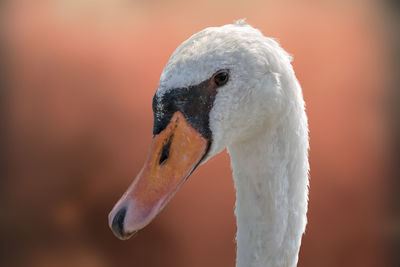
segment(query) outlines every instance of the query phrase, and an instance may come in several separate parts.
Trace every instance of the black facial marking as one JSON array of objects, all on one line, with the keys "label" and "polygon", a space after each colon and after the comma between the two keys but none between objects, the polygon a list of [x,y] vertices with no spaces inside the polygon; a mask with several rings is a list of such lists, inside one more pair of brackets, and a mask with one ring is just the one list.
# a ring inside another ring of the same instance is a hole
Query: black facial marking
[{"label": "black facial marking", "polygon": [[[197,85],[190,86],[186,88],[176,88],[168,90],[161,97],[155,93],[153,100],[153,110],[154,116],[153,135],[159,134],[168,124],[171,118],[176,111],[180,111],[191,126],[204,136],[206,139],[211,140],[212,134],[209,125],[209,113],[213,106],[218,87],[225,85],[228,77],[222,77],[216,78],[217,75],[224,76],[230,72],[227,70],[222,70],[217,72],[210,78]],[[219,84],[215,81],[224,81]]]}]

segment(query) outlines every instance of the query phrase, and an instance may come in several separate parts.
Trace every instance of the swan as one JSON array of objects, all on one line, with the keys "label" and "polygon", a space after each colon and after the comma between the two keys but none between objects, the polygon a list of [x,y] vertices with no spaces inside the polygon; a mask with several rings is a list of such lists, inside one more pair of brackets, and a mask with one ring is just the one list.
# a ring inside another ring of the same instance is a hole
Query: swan
[{"label": "swan", "polygon": [[241,20],[233,24],[207,28],[195,34],[181,44],[172,54],[160,77],[159,86],[154,96],[152,104],[154,119],[152,143],[145,164],[131,185],[109,214],[109,226],[118,238],[127,239],[152,221],[197,167],[226,148],[230,156],[236,194],[235,214],[237,219],[237,256],[236,267],[281,266],[296,266],[302,237],[307,222],[308,186],[308,174],[309,170],[308,153],[309,143],[307,118],[301,88],[291,65],[291,56],[281,48],[277,41],[266,37],[258,30]]}]

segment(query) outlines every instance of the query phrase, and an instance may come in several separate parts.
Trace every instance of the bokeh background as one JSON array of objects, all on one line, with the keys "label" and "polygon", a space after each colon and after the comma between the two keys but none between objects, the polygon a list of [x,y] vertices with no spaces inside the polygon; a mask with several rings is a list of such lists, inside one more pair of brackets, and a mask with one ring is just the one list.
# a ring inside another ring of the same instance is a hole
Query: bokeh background
[{"label": "bokeh background", "polygon": [[151,102],[161,72],[173,50],[184,40],[204,27],[224,25],[242,17],[269,36],[279,39],[282,46],[294,56],[294,68],[304,91],[310,126],[311,148],[310,152],[311,178],[308,223],[300,254],[299,266],[400,266],[400,228],[399,115],[399,5],[394,1],[362,0],[312,1],[178,1],[79,0],[29,1],[16,0],[1,2],[1,22],[0,71],[2,118],[5,126],[1,136],[4,170],[0,183],[0,266],[86,266],[90,267],[117,266],[235,266],[235,218],[233,213],[235,197],[228,156],[225,151],[198,169],[159,216],[133,239],[123,242],[113,236],[107,225],[107,214],[141,168],[152,137],[152,119]]}]

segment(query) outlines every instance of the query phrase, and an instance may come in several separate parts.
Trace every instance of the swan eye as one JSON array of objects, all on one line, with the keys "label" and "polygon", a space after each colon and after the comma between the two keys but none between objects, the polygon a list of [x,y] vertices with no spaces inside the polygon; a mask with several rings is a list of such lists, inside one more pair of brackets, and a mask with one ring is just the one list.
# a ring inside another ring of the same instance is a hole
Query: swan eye
[{"label": "swan eye", "polygon": [[221,71],[217,73],[216,73],[214,77],[214,81],[217,86],[222,86],[226,84],[229,78],[229,73],[226,71]]}]

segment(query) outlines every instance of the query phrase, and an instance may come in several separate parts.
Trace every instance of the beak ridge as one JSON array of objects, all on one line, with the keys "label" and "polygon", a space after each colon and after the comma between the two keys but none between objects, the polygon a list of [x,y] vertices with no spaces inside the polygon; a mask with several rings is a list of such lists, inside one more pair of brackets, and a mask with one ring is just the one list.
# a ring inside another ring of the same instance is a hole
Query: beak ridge
[{"label": "beak ridge", "polygon": [[148,156],[144,166],[132,184],[112,210],[109,216],[109,223],[110,227],[116,236],[121,239],[128,239],[134,233],[143,228],[155,218],[186,180],[191,173],[196,168],[207,152],[209,141],[205,138],[188,123],[181,112],[175,112],[166,128],[158,134],[154,136]]}]

